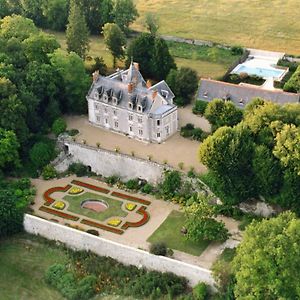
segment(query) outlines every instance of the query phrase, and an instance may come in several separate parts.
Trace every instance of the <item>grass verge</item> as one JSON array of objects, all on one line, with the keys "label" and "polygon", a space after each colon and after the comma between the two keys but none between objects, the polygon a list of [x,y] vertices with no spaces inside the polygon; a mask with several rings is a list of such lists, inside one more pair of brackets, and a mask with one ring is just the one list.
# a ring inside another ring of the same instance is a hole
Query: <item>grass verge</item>
[{"label": "grass verge", "polygon": [[195,242],[186,240],[186,239],[180,231],[183,226],[185,222],[185,218],[184,213],[176,211],[172,211],[165,221],[161,225],[150,237],[147,241],[151,243],[164,242],[167,246],[169,248],[180,251],[185,252],[192,255],[199,256],[206,249],[210,242],[208,241]]}]

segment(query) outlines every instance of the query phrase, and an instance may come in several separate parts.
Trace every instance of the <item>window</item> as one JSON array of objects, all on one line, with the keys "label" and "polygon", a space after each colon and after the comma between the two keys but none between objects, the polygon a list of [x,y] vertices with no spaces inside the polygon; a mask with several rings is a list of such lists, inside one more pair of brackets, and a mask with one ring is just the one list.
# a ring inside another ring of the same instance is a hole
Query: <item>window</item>
[{"label": "window", "polygon": [[142,117],[138,117],[138,122],[141,123],[142,123]]},{"label": "window", "polygon": [[98,103],[94,103],[94,107],[97,111],[99,108],[99,107]]},{"label": "window", "polygon": [[142,136],[143,134],[143,130],[139,129],[139,135]]},{"label": "window", "polygon": [[158,131],[157,136],[157,138],[160,138],[160,133]]},{"label": "window", "polygon": [[131,121],[133,120],[133,115],[130,114],[128,117],[130,122]]},{"label": "window", "polygon": [[108,123],[108,119],[106,117],[105,122],[107,125]]},{"label": "window", "polygon": [[129,109],[133,109],[133,105],[130,101],[128,104]]},{"label": "window", "polygon": [[129,131],[132,132],[133,131],[132,126],[129,126]]},{"label": "window", "polygon": [[169,126],[167,126],[165,127],[166,135],[169,135],[170,131],[169,133]]},{"label": "window", "polygon": [[157,120],[157,126],[160,126],[160,120]]},{"label": "window", "polygon": [[206,90],[203,95],[205,97],[203,98],[208,98],[208,92]]},{"label": "window", "polygon": [[115,123],[115,128],[118,128],[118,121],[115,121],[114,125]]},{"label": "window", "polygon": [[104,110],[105,113],[107,113],[107,107],[105,107]]},{"label": "window", "polygon": [[117,110],[114,110],[113,113],[116,117],[117,115]]},{"label": "window", "polygon": [[138,109],[138,111],[141,112],[143,111],[142,105],[141,107],[139,104]]},{"label": "window", "polygon": [[104,102],[108,102],[108,97],[105,93],[103,96],[103,100]]},{"label": "window", "polygon": [[96,119],[98,123],[100,123],[100,119],[101,121],[100,116],[96,116]]}]

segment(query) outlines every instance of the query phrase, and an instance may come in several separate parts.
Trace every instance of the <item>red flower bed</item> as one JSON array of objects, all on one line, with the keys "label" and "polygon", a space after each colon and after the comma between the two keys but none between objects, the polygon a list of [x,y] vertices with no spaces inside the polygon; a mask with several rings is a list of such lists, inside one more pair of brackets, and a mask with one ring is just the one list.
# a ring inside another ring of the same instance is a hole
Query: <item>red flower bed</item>
[{"label": "red flower bed", "polygon": [[128,229],[130,227],[139,227],[145,224],[149,221],[150,217],[150,216],[146,210],[146,208],[145,206],[141,206],[136,212],[144,216],[143,217],[140,221],[133,223],[135,222],[127,222],[120,228],[124,229]]},{"label": "red flower bed", "polygon": [[140,204],[149,205],[151,204],[151,202],[147,200],[142,199],[140,198],[125,194],[117,192],[112,192],[111,196],[112,195],[113,196],[127,200],[128,200],[140,203]]},{"label": "red flower bed", "polygon": [[44,191],[43,197],[45,201],[44,205],[49,206],[53,203],[55,202],[55,198],[54,200],[50,195],[55,192],[64,192],[68,191],[71,187],[71,185],[67,185],[64,187],[55,187],[48,189],[45,193]]},{"label": "red flower bed", "polygon": [[49,207],[42,206],[38,209],[44,212],[48,212],[46,213],[52,214],[59,217],[70,220],[75,221],[79,220],[79,217],[68,214],[60,211],[49,208]]},{"label": "red flower bed", "polygon": [[72,183],[77,185],[83,187],[99,192],[107,194],[111,191],[110,190],[96,186],[83,182],[76,180],[72,180]]},{"label": "red flower bed", "polygon": [[108,231],[118,234],[120,234],[120,235],[124,233],[125,232],[121,230],[116,228],[111,227],[98,223],[84,219],[80,222],[83,224],[98,228]]}]

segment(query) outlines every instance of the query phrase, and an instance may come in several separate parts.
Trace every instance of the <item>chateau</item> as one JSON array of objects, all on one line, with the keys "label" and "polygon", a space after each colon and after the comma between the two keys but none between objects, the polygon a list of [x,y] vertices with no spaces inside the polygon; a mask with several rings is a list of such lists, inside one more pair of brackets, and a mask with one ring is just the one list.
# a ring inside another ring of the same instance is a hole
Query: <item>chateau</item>
[{"label": "chateau", "polygon": [[132,62],[130,66],[127,70],[121,70],[107,77],[100,76],[98,72],[93,74],[93,83],[87,96],[89,120],[93,125],[124,134],[136,139],[151,142],[155,142],[159,143],[165,140],[177,131],[178,127],[177,106],[172,103],[175,96],[165,81],[162,81],[152,86],[148,80],[146,83],[139,70],[139,65]]}]

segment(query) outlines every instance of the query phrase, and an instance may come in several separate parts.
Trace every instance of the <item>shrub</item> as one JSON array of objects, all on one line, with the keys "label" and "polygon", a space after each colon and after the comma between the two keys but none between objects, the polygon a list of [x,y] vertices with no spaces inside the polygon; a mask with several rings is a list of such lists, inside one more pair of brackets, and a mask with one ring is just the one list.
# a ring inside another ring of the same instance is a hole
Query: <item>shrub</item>
[{"label": "shrub", "polygon": [[59,118],[55,120],[52,125],[52,132],[57,136],[62,133],[65,132],[65,131],[67,127],[66,121],[62,118]]},{"label": "shrub", "polygon": [[154,188],[153,187],[151,184],[147,183],[142,187],[141,191],[144,193],[149,194],[151,194],[152,193]]},{"label": "shrub", "polygon": [[47,165],[43,168],[42,175],[43,179],[47,180],[50,179],[55,178],[57,176],[57,172],[54,167],[55,166],[53,166],[49,164]]},{"label": "shrub", "polygon": [[234,55],[242,55],[244,53],[244,49],[240,46],[232,46],[231,49],[231,53]]},{"label": "shrub", "polygon": [[74,163],[70,165],[68,169],[69,172],[75,174],[79,177],[85,176],[89,175],[90,172],[88,171],[88,167],[84,165],[81,163]]},{"label": "shrub", "polygon": [[158,243],[151,244],[150,249],[150,253],[157,255],[164,256],[168,255],[167,254],[167,247],[165,243],[161,242],[156,242]]},{"label": "shrub", "polygon": [[166,171],[164,175],[164,179],[162,183],[158,185],[159,191],[166,199],[170,199],[171,198],[180,190],[182,185],[182,181],[180,173],[177,171]]},{"label": "shrub", "polygon": [[99,236],[99,232],[96,230],[92,229],[88,229],[86,232],[93,235],[98,236]]},{"label": "shrub", "polygon": [[107,177],[105,180],[107,184],[112,185],[116,184],[120,179],[117,175],[114,175]]},{"label": "shrub", "polygon": [[192,110],[193,113],[196,114],[203,115],[208,104],[208,102],[200,100],[196,100],[194,106]]},{"label": "shrub", "polygon": [[195,300],[203,300],[207,299],[208,293],[208,288],[206,284],[202,282],[200,283],[198,283],[193,289],[193,296]]},{"label": "shrub", "polygon": [[193,139],[200,141],[202,141],[203,134],[203,130],[200,128],[196,128],[192,130],[192,135]]},{"label": "shrub", "polygon": [[139,180],[137,179],[131,179],[127,181],[125,185],[126,187],[127,188],[133,190],[138,190],[139,188]]},{"label": "shrub", "polygon": [[68,135],[70,136],[74,136],[78,134],[79,132],[79,130],[77,129],[69,129],[71,130],[67,130]]}]

